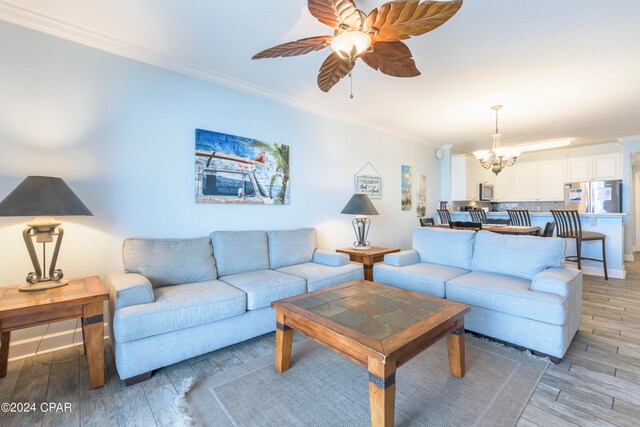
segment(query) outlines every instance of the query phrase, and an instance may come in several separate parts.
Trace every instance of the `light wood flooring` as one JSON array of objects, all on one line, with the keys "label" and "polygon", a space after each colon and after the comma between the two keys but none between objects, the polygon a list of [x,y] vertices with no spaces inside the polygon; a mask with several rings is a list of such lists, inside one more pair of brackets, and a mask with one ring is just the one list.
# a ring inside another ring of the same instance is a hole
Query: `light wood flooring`
[{"label": "light wood flooring", "polygon": [[[527,405],[517,425],[522,427],[529,426],[587,426],[640,426],[640,261],[626,263],[627,276],[625,280],[585,276],[583,298],[583,320],[579,330],[563,360],[559,365],[550,365]],[[635,256],[640,259],[640,252]]]},{"label": "light wood flooring", "polygon": [[[569,426],[580,425],[611,426],[640,426],[640,262],[627,263],[627,278],[623,280],[585,276],[583,323],[566,356],[560,365],[550,365],[524,410],[517,426]],[[274,335],[263,336],[191,359],[159,370],[148,381],[128,387],[117,377],[111,346],[106,345],[105,387],[90,391],[88,387],[86,360],[82,357],[66,363],[39,364],[33,358],[10,362],[7,376],[0,380],[0,402],[68,402],[72,404],[72,412],[41,412],[5,414],[0,412],[0,427],[19,426],[173,426],[178,424],[179,416],[173,410],[173,401],[184,377],[206,377],[232,368],[256,357],[274,352]],[[76,350],[69,349],[43,355],[43,360],[55,362],[76,355]],[[296,333],[296,340],[304,339]]]}]

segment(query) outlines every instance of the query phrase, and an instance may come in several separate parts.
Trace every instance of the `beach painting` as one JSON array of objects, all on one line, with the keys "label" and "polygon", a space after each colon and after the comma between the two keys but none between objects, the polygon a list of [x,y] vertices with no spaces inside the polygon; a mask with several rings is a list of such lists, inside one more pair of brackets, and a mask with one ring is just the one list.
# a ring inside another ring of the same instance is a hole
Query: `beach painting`
[{"label": "beach painting", "polygon": [[404,211],[410,211],[412,208],[412,177],[411,166],[405,165],[401,165],[401,209]]},{"label": "beach painting", "polygon": [[196,203],[256,204],[288,205],[290,202],[289,146],[275,143],[271,144],[255,139],[200,129],[196,129],[195,142],[195,175]]},{"label": "beach painting", "polygon": [[418,177],[417,190],[417,194],[416,213],[418,217],[424,217],[426,214],[426,175],[419,175]]}]

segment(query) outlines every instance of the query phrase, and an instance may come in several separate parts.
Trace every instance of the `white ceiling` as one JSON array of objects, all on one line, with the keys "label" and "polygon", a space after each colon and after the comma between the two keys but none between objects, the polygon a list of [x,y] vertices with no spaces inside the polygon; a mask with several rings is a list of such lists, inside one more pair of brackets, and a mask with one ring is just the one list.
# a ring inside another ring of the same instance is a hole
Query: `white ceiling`
[{"label": "white ceiling", "polygon": [[[640,0],[466,0],[459,13],[437,30],[407,41],[422,75],[416,78],[398,79],[374,71],[360,61],[354,71],[354,99],[349,99],[349,81],[344,80],[326,94],[316,87],[316,74],[329,49],[299,57],[251,61],[251,56],[260,50],[294,39],[331,33],[331,29],[313,19],[302,0],[249,1],[193,0],[0,0],[0,18],[121,54],[219,82],[312,111],[346,116],[437,144],[453,144],[467,149],[488,148],[494,123],[492,104],[502,104],[501,125],[504,145],[571,137],[576,145],[614,141],[618,137],[640,134]],[[385,2],[380,0],[356,0],[356,6],[367,12]]]}]

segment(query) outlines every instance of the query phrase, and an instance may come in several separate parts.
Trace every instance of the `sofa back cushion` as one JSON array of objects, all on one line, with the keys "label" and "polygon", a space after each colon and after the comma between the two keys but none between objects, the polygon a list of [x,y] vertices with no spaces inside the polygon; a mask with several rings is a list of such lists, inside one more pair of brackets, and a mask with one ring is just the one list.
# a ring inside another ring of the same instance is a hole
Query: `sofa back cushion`
[{"label": "sofa back cushion", "polygon": [[475,232],[467,230],[454,230],[430,227],[414,228],[413,237],[413,249],[417,251],[420,257],[420,261],[423,262],[443,265],[470,270],[474,244]]},{"label": "sofa back cushion", "polygon": [[317,248],[317,238],[315,229],[311,228],[304,228],[302,229],[275,231],[269,231],[268,234],[270,265],[271,269],[277,269],[312,261],[314,253]]},{"label": "sofa back cushion", "polygon": [[472,270],[513,276],[530,280],[538,273],[552,267],[560,267],[564,266],[565,242],[562,238],[545,238],[530,236],[504,235],[480,230],[476,235],[476,239],[472,263]]},{"label": "sofa back cushion", "polygon": [[206,237],[189,239],[151,239],[131,238],[125,239],[123,246],[123,262],[127,272],[141,274],[148,278],[154,288],[163,286],[215,280],[217,279],[216,265],[210,239]]},{"label": "sofa back cushion", "polygon": [[219,276],[223,276],[252,271],[270,269],[269,258],[268,238],[266,231],[216,231],[211,234],[215,258]]}]

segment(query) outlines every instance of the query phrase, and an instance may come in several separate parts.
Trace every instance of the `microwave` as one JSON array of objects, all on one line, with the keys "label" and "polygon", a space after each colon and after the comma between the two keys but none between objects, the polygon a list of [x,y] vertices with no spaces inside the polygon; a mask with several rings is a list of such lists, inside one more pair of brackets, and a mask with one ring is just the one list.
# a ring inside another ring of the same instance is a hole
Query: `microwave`
[{"label": "microwave", "polygon": [[482,201],[492,201],[494,198],[494,186],[490,184],[485,184],[481,183],[480,185],[479,183],[479,200]]}]

